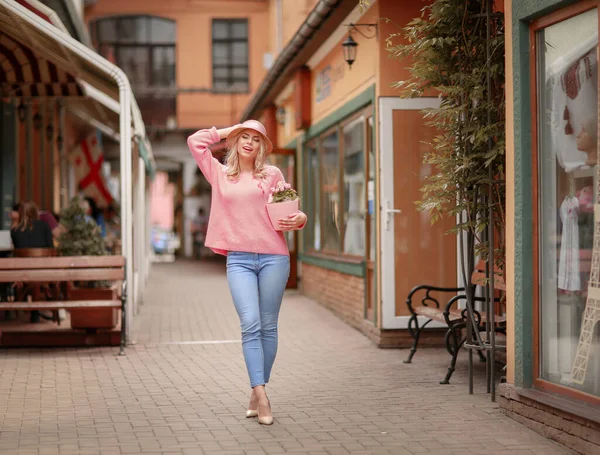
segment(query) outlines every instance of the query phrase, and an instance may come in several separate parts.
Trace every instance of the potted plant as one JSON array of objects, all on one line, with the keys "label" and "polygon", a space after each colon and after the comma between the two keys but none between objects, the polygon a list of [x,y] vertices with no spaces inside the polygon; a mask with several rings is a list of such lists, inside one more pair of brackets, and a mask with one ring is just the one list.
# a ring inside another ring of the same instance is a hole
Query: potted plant
[{"label": "potted plant", "polygon": [[[99,226],[83,211],[81,198],[77,197],[72,199],[69,205],[61,211],[60,223],[65,227],[58,240],[59,244],[57,248],[61,256],[98,256],[106,254],[106,247]],[[85,309],[70,309],[71,328],[92,330],[99,329],[112,329],[118,324],[118,310],[113,308],[107,308]],[[92,281],[88,282],[68,283],[65,287],[66,298],[74,300],[96,300],[100,299],[113,300],[118,299],[118,287],[108,282]]]},{"label": "potted plant", "polygon": [[269,201],[266,206],[270,220],[274,228],[279,231],[283,229],[279,224],[279,220],[299,211],[299,198],[297,192],[291,188],[291,185],[280,180],[275,187],[271,188],[270,193]]}]

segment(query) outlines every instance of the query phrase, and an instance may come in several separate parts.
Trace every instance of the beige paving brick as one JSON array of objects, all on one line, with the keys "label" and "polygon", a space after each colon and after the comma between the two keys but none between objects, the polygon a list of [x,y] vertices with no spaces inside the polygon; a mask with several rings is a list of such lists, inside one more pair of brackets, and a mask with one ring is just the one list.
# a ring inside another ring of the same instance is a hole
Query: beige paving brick
[{"label": "beige paving brick", "polygon": [[484,365],[477,365],[479,375],[474,396],[467,393],[466,363],[460,358],[450,386],[437,384],[447,368],[448,354],[442,349],[419,350],[411,366],[403,364],[406,351],[376,349],[362,334],[348,327],[327,310],[294,292],[286,293],[281,313],[279,354],[268,391],[273,406],[275,425],[266,428],[244,415],[250,391],[241,351],[239,323],[229,295],[222,263],[182,263],[154,265],[144,303],[139,308],[134,327],[135,345],[128,347],[126,357],[116,356],[118,348],[0,350],[0,455],[28,453],[38,455],[131,454],[244,455],[256,454],[367,455],[453,454],[568,455],[568,451],[500,414],[484,391]]}]

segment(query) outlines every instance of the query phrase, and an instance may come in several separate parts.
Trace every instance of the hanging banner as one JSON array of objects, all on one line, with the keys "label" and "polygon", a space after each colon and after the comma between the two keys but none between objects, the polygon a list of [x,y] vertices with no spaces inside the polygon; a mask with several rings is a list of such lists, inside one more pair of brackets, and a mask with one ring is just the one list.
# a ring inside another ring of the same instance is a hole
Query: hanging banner
[{"label": "hanging banner", "polygon": [[81,193],[94,199],[99,208],[105,208],[112,202],[113,198],[110,192],[105,178],[103,174],[103,167],[104,157],[99,134],[101,133],[97,133],[89,136],[78,144],[69,155],[69,160],[73,166],[75,174],[75,180],[78,188]]}]

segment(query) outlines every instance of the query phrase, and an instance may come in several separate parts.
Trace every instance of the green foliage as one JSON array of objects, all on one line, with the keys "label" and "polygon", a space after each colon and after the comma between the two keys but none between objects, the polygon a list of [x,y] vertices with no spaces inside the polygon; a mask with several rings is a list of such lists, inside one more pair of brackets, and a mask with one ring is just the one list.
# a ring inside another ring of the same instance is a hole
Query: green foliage
[{"label": "green foliage", "polygon": [[[479,246],[477,252],[485,259],[489,250],[480,237],[489,222],[489,202],[493,208],[495,232],[501,244],[497,256],[499,266],[504,266],[505,187],[504,183],[505,167],[504,26],[504,15],[492,10],[489,43],[486,33],[486,0],[435,0],[423,9],[421,17],[413,20],[400,32],[390,35],[386,41],[386,48],[392,57],[410,61],[410,78],[394,84],[406,98],[437,94],[441,97],[441,107],[426,111],[427,124],[435,128],[438,133],[431,143],[431,151],[424,156],[424,164],[432,166],[435,172],[426,179],[421,189],[423,198],[416,203],[419,209],[430,213],[433,222],[449,216],[463,215],[462,221],[451,232],[467,231]],[[490,101],[488,97],[487,73],[490,77]],[[491,187],[493,196],[488,203],[487,195]],[[491,55],[488,61],[486,50],[489,44]]]},{"label": "green foliage", "polygon": [[59,238],[59,243],[58,250],[61,256],[79,256],[83,255],[98,256],[106,254],[105,245],[101,233],[100,227],[93,221],[86,221],[86,216],[80,204],[81,200],[77,197],[71,200],[70,204],[61,211],[61,224],[65,226],[66,230]]},{"label": "green foliage", "polygon": [[296,191],[292,189],[289,189],[282,192],[276,193],[273,196],[273,201],[271,201],[275,203],[280,202],[290,201],[298,199],[298,196]]},{"label": "green foliage", "polygon": [[272,202],[275,203],[281,202],[292,201],[298,199],[298,195],[296,191],[292,189],[290,184],[287,184],[281,181],[277,183],[276,187],[272,188],[271,192],[272,198]]}]

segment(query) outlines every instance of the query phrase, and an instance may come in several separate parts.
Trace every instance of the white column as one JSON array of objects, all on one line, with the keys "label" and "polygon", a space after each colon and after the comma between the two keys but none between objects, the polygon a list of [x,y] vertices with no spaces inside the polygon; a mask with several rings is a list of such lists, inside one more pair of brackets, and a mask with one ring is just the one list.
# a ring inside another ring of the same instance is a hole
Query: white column
[{"label": "white column", "polygon": [[151,189],[149,184],[147,184],[145,190],[145,239],[144,243],[145,251],[145,274],[144,278],[146,284],[149,276],[151,265],[152,250],[151,243]]},{"label": "white column", "polygon": [[146,206],[145,201],[145,164],[141,156],[138,160],[138,175],[136,193],[136,219],[135,223],[136,235],[136,261],[137,293],[135,300],[136,312],[137,306],[142,300],[145,286],[145,237],[145,210]]}]

